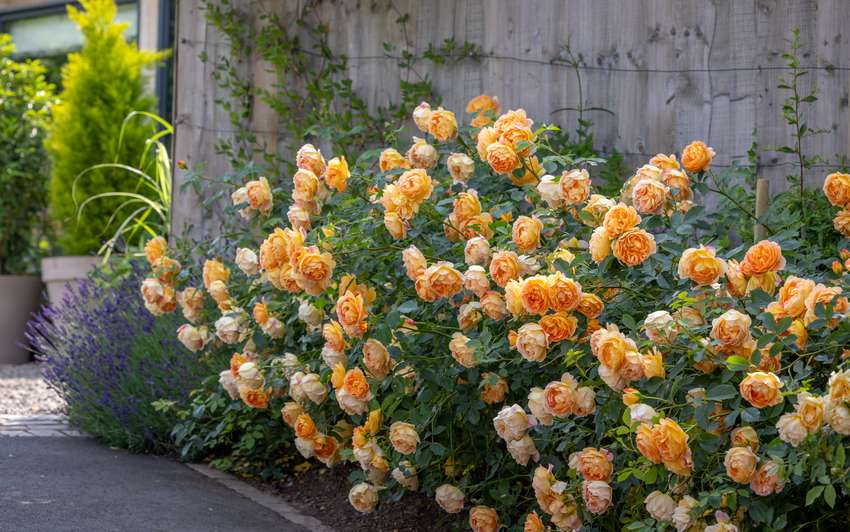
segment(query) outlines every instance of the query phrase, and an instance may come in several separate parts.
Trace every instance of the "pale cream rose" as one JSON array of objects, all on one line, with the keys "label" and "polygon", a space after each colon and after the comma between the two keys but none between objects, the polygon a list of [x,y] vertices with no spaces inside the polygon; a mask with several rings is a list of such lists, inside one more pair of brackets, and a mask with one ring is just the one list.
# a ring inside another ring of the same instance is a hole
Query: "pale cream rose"
[{"label": "pale cream rose", "polygon": [[486,151],[486,160],[493,170],[500,174],[509,173],[521,167],[522,165],[518,155],[510,144],[498,140],[487,146]]},{"label": "pale cream rose", "polygon": [[474,170],[474,161],[465,154],[453,153],[448,158],[446,162],[447,168],[455,184],[460,183],[466,183],[472,175]]},{"label": "pale cream rose", "polygon": [[[176,298],[182,309],[182,313],[187,320],[193,323],[197,323],[200,317],[199,314],[203,311],[204,305],[204,298],[203,293],[198,289],[191,286],[176,294]],[[163,293],[164,296],[164,288]]]},{"label": "pale cream rose", "polygon": [[282,409],[281,412],[284,422],[291,427],[294,428],[299,417],[304,413],[304,409],[300,404],[293,402],[287,402]]},{"label": "pale cream rose", "polygon": [[713,320],[711,334],[712,338],[731,345],[739,346],[748,342],[752,339],[750,327],[752,322],[749,316],[736,310],[730,310]]},{"label": "pale cream rose", "polygon": [[323,174],[325,169],[325,163],[320,151],[316,149],[312,144],[304,144],[298,151],[296,155],[296,166],[299,168],[309,170],[318,176]]},{"label": "pale cream rose", "polygon": [[572,413],[576,398],[577,383],[573,377],[566,372],[562,377],[562,381],[554,381],[547,384],[542,393],[540,399],[543,413],[555,417],[565,417]]},{"label": "pale cream rose", "polygon": [[537,184],[537,188],[542,198],[548,205],[552,209],[558,209],[562,206],[563,202],[560,196],[559,183],[555,182],[555,177],[551,175],[544,175]]},{"label": "pale cream rose", "polygon": [[591,387],[581,387],[576,390],[575,399],[573,406],[573,414],[579,417],[585,417],[595,412],[596,406],[595,397],[596,399],[596,393]]},{"label": "pale cream rose", "polygon": [[540,325],[535,323],[528,323],[519,328],[516,344],[516,348],[525,359],[531,362],[541,362],[545,360],[549,345],[548,335]]},{"label": "pale cream rose", "polygon": [[427,260],[421,252],[414,244],[402,251],[403,262],[408,276],[411,280],[416,281],[425,271],[428,267]]},{"label": "pale cream rose", "polygon": [[477,136],[477,143],[476,148],[479,156],[482,161],[487,162],[488,158],[487,150],[489,146],[495,142],[498,138],[493,127],[484,127],[479,132]]},{"label": "pale cream rose", "polygon": [[692,509],[699,505],[699,501],[685,494],[678,503],[671,520],[677,532],[684,532],[696,526],[697,526],[697,521],[692,517],[689,514]]},{"label": "pale cream rose", "polygon": [[733,447],[727,451],[724,463],[726,468],[727,475],[734,481],[740,483],[749,483],[752,476],[755,473],[759,458],[750,447]]},{"label": "pale cream rose", "polygon": [[298,311],[298,319],[305,323],[309,332],[313,332],[321,328],[325,316],[323,311],[319,309],[314,305],[310,304],[307,300],[300,300]]},{"label": "pale cream rose", "polygon": [[219,280],[212,282],[209,288],[211,298],[221,305],[230,299],[227,286],[223,281]]},{"label": "pale cream rose", "polygon": [[738,427],[740,428],[733,429],[730,435],[730,440],[733,445],[740,446],[746,446],[752,449],[753,452],[757,452],[759,447],[758,435],[752,427]]},{"label": "pale cream rose", "polygon": [[602,225],[609,237],[614,238],[618,237],[626,231],[633,228],[641,222],[641,218],[634,207],[628,206],[623,203],[620,203],[610,208],[606,213],[603,220]]},{"label": "pale cream rose", "polygon": [[259,260],[257,254],[252,250],[245,248],[238,248],[237,250],[236,261],[237,265],[244,274],[249,277],[259,274]]},{"label": "pale cream rose", "polygon": [[829,393],[828,398],[829,402],[833,403],[846,402],[850,403],[850,369],[842,371],[833,371],[830,375],[828,382]]},{"label": "pale cream rose", "polygon": [[581,218],[582,223],[593,227],[597,227],[601,225],[608,211],[615,206],[615,202],[612,200],[602,195],[596,194],[592,194],[587,203],[581,212],[589,213],[591,218],[587,219]]},{"label": "pale cream rose", "polygon": [[814,396],[808,392],[801,392],[797,394],[797,404],[795,408],[804,426],[813,434],[819,431],[825,415],[827,403],[824,398]]},{"label": "pale cream rose", "polygon": [[[819,302],[825,307],[832,303],[833,305],[833,312],[836,314],[844,314],[850,312],[850,305],[847,298],[840,296],[842,289],[839,287],[827,287],[822,284],[818,284],[807,297],[805,303],[806,309],[805,320],[812,321],[818,318],[815,312]],[[834,328],[837,324],[839,318],[833,318],[829,324],[830,328]]]},{"label": "pale cream rose", "polygon": [[295,437],[295,443],[296,449],[300,452],[303,458],[307,459],[311,458],[315,456],[315,450],[312,439],[310,439]]},{"label": "pale cream rose", "polygon": [[328,389],[320,380],[319,374],[309,373],[300,379],[300,384],[302,389],[309,400],[316,404],[322,404],[326,398],[328,393]]},{"label": "pale cream rose", "polygon": [[438,299],[449,298],[462,291],[463,287],[463,274],[454,269],[453,264],[446,262],[439,262],[427,268],[423,274],[425,280]]},{"label": "pale cream rose", "polygon": [[518,279],[520,275],[519,273],[518,258],[516,253],[512,251],[499,251],[494,254],[489,267],[490,274],[493,280],[499,287],[504,288],[510,280]]},{"label": "pale cream rose", "polygon": [[428,132],[440,142],[444,142],[452,138],[456,137],[458,126],[453,113],[445,110],[441,106],[437,110],[431,110],[428,122]]},{"label": "pale cream rose", "polygon": [[413,111],[412,115],[414,122],[421,131],[427,133],[429,128],[430,116],[432,112],[430,105],[426,102],[422,102]]},{"label": "pale cream rose", "polygon": [[613,255],[622,263],[628,266],[636,266],[642,263],[651,255],[657,252],[655,240],[653,235],[641,229],[632,228],[625,231],[615,240],[611,247]]},{"label": "pale cream rose", "polygon": [[499,321],[509,315],[504,298],[499,293],[492,290],[481,297],[480,301],[481,307],[485,314],[495,321]]},{"label": "pale cream rose", "polygon": [[559,312],[554,314],[550,314],[542,317],[539,321],[539,325],[543,328],[550,343],[559,342],[574,336],[578,322],[574,316],[569,315],[565,312]]},{"label": "pale cream rose", "polygon": [[463,509],[464,503],[464,494],[457,488],[448,484],[444,484],[436,489],[435,498],[439,505],[443,509],[448,513],[458,513]]},{"label": "pale cream rose", "polygon": [[478,265],[472,265],[464,275],[464,288],[471,291],[480,298],[484,296],[490,289],[490,284],[483,267]]},{"label": "pale cream rose", "polygon": [[517,259],[517,265],[519,269],[519,276],[534,275],[541,267],[538,261],[534,256],[524,255],[520,255]]},{"label": "pale cream rose", "polygon": [[578,307],[577,308],[578,312],[579,312],[589,319],[594,319],[600,315],[604,308],[604,303],[601,298],[592,293],[584,292]]},{"label": "pale cream rose", "polygon": [[536,463],[539,459],[539,453],[536,448],[532,439],[528,434],[521,437],[521,438],[507,441],[507,448],[511,455],[517,463],[523,466],[527,465],[530,459],[534,459]]},{"label": "pale cream rose", "polygon": [[466,192],[462,192],[456,196],[454,202],[452,202],[453,212],[456,220],[465,220],[481,214],[481,202],[478,198],[478,193],[474,189],[470,189]]},{"label": "pale cream rose", "polygon": [[228,315],[229,316],[224,316],[215,322],[216,334],[225,344],[237,344],[240,336],[244,330],[242,320]]},{"label": "pale cream rose", "polygon": [[[508,389],[508,385],[505,378],[491,373],[484,373],[480,376],[483,383],[482,390],[480,394],[481,400],[488,404],[493,404],[504,401],[505,395]],[[496,383],[491,385],[491,377],[496,376]]]},{"label": "pale cream rose", "polygon": [[690,172],[707,171],[715,153],[713,149],[706,146],[704,142],[700,141],[695,141],[688,145],[683,152],[681,164],[684,168]]},{"label": "pale cream rose", "polygon": [[784,385],[775,374],[771,373],[758,372],[754,372],[747,375],[742,382],[740,386],[740,390],[742,397],[755,407],[760,409],[769,406],[774,406],[783,402],[783,398],[780,390]]},{"label": "pale cream rose", "polygon": [[535,387],[530,390],[528,397],[528,408],[535,417],[538,422],[547,426],[551,426],[553,422],[553,416],[545,412],[542,405],[542,395],[544,390]]},{"label": "pale cream rose", "polygon": [[782,441],[789,443],[796,448],[807,437],[809,433],[807,429],[799,415],[795,413],[784,413],[776,423],[776,428]]},{"label": "pale cream rose", "polygon": [[419,485],[419,481],[416,469],[409,461],[402,461],[397,468],[393,469],[391,476],[403,487],[414,491],[418,489]]},{"label": "pale cream rose", "polygon": [[450,351],[454,359],[459,363],[465,367],[473,367],[475,364],[474,359],[475,357],[474,348],[469,348],[466,345],[470,339],[458,331],[452,334],[452,339],[449,344]]},{"label": "pale cream rose", "polygon": [[432,146],[427,144],[425,140],[413,137],[414,143],[407,153],[407,156],[415,168],[427,170],[431,170],[436,166],[438,158],[437,150]]},{"label": "pale cream rose", "polygon": [[782,491],[786,480],[780,476],[781,466],[773,461],[764,461],[752,477],[750,485],[755,494],[763,497],[774,493],[778,493]]},{"label": "pale cream rose", "polygon": [[[231,198],[234,206],[248,203],[247,188],[244,186],[237,189],[231,194]],[[249,219],[253,211],[249,205],[248,207],[241,209],[237,211],[243,219]]]},{"label": "pale cream rose", "polygon": [[372,377],[379,381],[383,381],[386,377],[390,369],[390,357],[388,352],[384,345],[376,339],[370,338],[365,343],[363,349],[363,362]]},{"label": "pale cream rose", "polygon": [[749,248],[742,265],[746,271],[752,275],[761,275],[770,272],[774,272],[784,269],[787,260],[782,256],[782,250],[778,243],[764,240]]},{"label": "pale cream rose", "polygon": [[676,502],[670,496],[659,491],[654,491],[647,496],[644,501],[647,510],[653,519],[660,521],[665,521],[670,522],[672,519],[677,506]]},{"label": "pale cream rose", "polygon": [[611,240],[607,232],[604,227],[597,227],[592,233],[588,248],[592,259],[598,264],[608,257],[611,251]]},{"label": "pale cream rose", "polygon": [[476,302],[471,302],[466,304],[461,305],[458,315],[458,320],[459,326],[464,333],[469,331],[476,327],[483,317],[480,303]]},{"label": "pale cream rose", "polygon": [[643,179],[634,186],[632,193],[632,198],[633,204],[637,211],[646,214],[653,213],[659,210],[666,198],[669,192],[669,188],[662,183],[653,179]]},{"label": "pale cream rose", "polygon": [[183,345],[193,353],[203,349],[206,344],[210,339],[209,334],[206,327],[196,328],[188,324],[184,324],[177,329],[178,339]]},{"label": "pale cream rose", "polygon": [[417,447],[420,442],[420,438],[413,424],[396,421],[390,427],[390,431],[389,438],[391,443],[396,451],[404,455],[408,455],[415,452]]},{"label": "pale cream rose", "polygon": [[527,416],[521,406],[514,404],[515,405],[503,407],[498,414],[493,420],[497,433],[503,440],[510,441],[520,439],[523,437],[525,429],[530,428],[536,425],[536,420],[532,417]]},{"label": "pale cream rose", "polygon": [[701,245],[699,248],[691,248],[686,250],[683,253],[678,266],[678,273],[680,278],[688,278],[697,283],[698,287],[715,284],[721,276],[725,275],[728,270],[728,266],[724,260],[716,257],[716,252],[714,248]]},{"label": "pale cream rose", "polygon": [[850,435],[850,404],[843,402],[833,402],[827,404],[825,419],[835,432],[844,435]]},{"label": "pale cream rose", "polygon": [[850,175],[841,173],[834,173],[827,176],[823,186],[823,191],[832,205],[839,207],[843,207],[850,203]]},{"label": "pale cream rose", "polygon": [[515,317],[522,315],[524,313],[524,309],[520,295],[522,287],[521,284],[514,280],[510,280],[505,288],[505,301],[507,310]]},{"label": "pale cream rose", "polygon": [[602,514],[612,505],[612,490],[609,484],[603,481],[591,481],[585,480],[582,484],[582,497],[588,511],[594,514]]},{"label": "pale cream rose", "polygon": [[558,183],[559,198],[569,205],[579,205],[585,202],[590,194],[590,181],[588,173],[586,170],[575,169],[570,171],[564,171]]},{"label": "pale cream rose", "polygon": [[375,488],[368,484],[364,483],[361,483],[356,485],[350,490],[348,498],[352,506],[358,511],[365,514],[373,511],[377,505],[379,498],[378,494]]},{"label": "pale cream rose", "polygon": [[297,203],[293,203],[289,208],[287,214],[288,220],[293,227],[294,228],[300,230],[309,231],[311,228],[310,214],[303,206]]},{"label": "pale cream rose", "polygon": [[540,244],[540,233],[543,228],[543,223],[535,217],[520,216],[513,224],[512,234],[512,238],[520,253],[533,253]]},{"label": "pale cream rose", "polygon": [[466,242],[464,253],[466,265],[467,264],[471,266],[477,264],[486,265],[489,263],[490,255],[490,246],[486,238],[479,236],[477,236],[470,239]]},{"label": "pale cream rose", "polygon": [[651,423],[652,419],[658,416],[658,414],[654,409],[647,405],[642,403],[629,405],[631,425],[641,422]]},{"label": "pale cream rose", "polygon": [[649,339],[658,342],[662,342],[666,341],[671,342],[676,338],[676,331],[675,327],[664,327],[674,319],[667,311],[661,310],[651,313],[644,319],[644,332]]}]

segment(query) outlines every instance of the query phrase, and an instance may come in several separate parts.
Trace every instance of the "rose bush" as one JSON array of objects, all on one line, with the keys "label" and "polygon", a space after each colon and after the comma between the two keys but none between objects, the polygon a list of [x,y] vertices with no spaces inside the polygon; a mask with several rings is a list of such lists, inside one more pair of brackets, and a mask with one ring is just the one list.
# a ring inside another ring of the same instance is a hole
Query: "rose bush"
[{"label": "rose bush", "polygon": [[[147,249],[153,272],[141,289],[147,307],[156,314],[174,312],[179,304],[187,321],[179,337],[193,353],[228,345],[233,355],[218,377],[221,388],[196,395],[195,405],[174,433],[190,447],[218,444],[237,421],[258,449],[291,445],[331,467],[342,460],[357,461],[363,471],[352,475],[351,505],[366,513],[408,488],[430,493],[448,513],[464,515],[473,530],[527,530],[620,529],[734,530],[831,529],[846,522],[850,439],[850,323],[847,319],[849,278],[788,232],[751,245],[735,243],[731,234],[705,242],[699,234],[710,229],[694,197],[708,193],[707,180],[727,181],[734,168],[717,177],[710,166],[715,151],[698,141],[685,148],[682,162],[660,153],[625,183],[618,197],[605,197],[592,181],[597,158],[575,158],[552,151],[547,140],[551,127],[537,127],[522,109],[501,114],[496,100],[483,95],[470,102],[466,126],[449,111],[422,103],[412,115],[422,134],[408,149],[398,146],[363,153],[356,161],[325,157],[309,144],[294,157],[299,169],[290,182],[268,183],[253,165],[215,180],[233,187],[226,236],[169,247],[152,240]],[[825,189],[833,202],[850,198],[850,181],[831,176]],[[187,172],[187,185],[205,178],[199,170]],[[202,269],[203,287],[184,280]],[[215,300],[218,312],[203,311],[206,296]],[[201,422],[205,408],[218,425]]]}]

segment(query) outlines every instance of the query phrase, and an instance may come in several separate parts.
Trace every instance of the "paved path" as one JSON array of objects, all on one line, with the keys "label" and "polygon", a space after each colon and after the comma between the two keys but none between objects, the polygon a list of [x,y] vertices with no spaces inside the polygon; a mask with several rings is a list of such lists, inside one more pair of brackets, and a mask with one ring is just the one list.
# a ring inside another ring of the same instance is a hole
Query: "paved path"
[{"label": "paved path", "polygon": [[[134,454],[121,450],[114,450],[85,437],[0,437],[0,531],[29,532],[93,531],[238,532],[306,532],[306,528],[292,523],[271,510],[252,501],[188,467],[165,458]],[[65,429],[28,429],[16,432],[53,431],[59,436]]]},{"label": "paved path", "polygon": [[7,415],[0,415],[0,437],[26,437],[37,436],[52,437],[85,436],[85,433],[68,426],[64,416],[56,414],[22,415]]}]

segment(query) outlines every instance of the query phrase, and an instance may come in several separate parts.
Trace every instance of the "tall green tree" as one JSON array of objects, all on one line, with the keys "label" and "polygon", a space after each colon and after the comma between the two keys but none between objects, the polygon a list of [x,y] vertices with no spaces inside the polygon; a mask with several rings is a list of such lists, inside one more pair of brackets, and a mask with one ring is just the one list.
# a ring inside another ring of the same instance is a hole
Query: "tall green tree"
[{"label": "tall green tree", "polygon": [[53,216],[64,225],[59,243],[67,254],[85,254],[99,249],[119,219],[109,220],[125,200],[120,197],[107,197],[91,202],[77,218],[77,206],[93,195],[106,192],[131,191],[148,194],[153,192],[138,190],[137,176],[117,169],[104,169],[88,172],[78,180],[78,174],[96,164],[116,162],[136,166],[140,160],[153,123],[134,122],[127,125],[120,143],[119,134],[124,119],[131,111],[152,111],[156,102],[145,90],[146,80],[142,70],[163,60],[168,53],[138,49],[135,42],[127,42],[123,34],[129,24],[115,21],[116,7],[114,0],[81,0],[82,11],[68,5],[68,13],[84,35],[84,48],[78,53],[71,54],[61,73],[64,89],[54,110],[54,116],[47,147],[53,158],[51,191]]}]

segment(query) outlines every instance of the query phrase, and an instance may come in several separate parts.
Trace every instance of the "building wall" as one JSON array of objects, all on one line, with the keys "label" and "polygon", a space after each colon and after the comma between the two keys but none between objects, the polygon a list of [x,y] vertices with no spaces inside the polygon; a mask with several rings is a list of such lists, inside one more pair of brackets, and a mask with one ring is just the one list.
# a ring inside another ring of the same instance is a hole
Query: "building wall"
[{"label": "building wall", "polygon": [[[803,86],[804,93],[815,82],[820,88],[819,101],[808,109],[808,125],[832,131],[803,143],[807,152],[831,158],[850,152],[850,107],[850,3],[845,0],[634,0],[528,0],[520,2],[505,0],[394,0],[399,12],[411,14],[407,29],[414,55],[451,37],[481,46],[483,59],[451,58],[442,69],[421,60],[416,67],[433,80],[435,92],[443,96],[444,106],[462,116],[467,100],[482,93],[498,96],[503,109],[523,108],[538,122],[556,123],[571,131],[577,128],[575,113],[554,111],[577,105],[577,85],[572,70],[556,60],[565,58],[563,45],[569,38],[573,51],[581,59],[584,94],[589,106],[609,108],[615,115],[593,114],[596,147],[604,154],[614,150],[629,154],[624,164],[635,169],[657,153],[678,153],[694,139],[704,140],[718,152],[715,168],[745,157],[754,140],[761,146],[776,142],[793,145],[790,131],[779,115],[786,91],[777,90],[777,77],[785,72],[786,39],[798,27],[807,46],[802,64],[812,68]],[[199,0],[180,0],[177,19],[174,159],[202,165],[214,177],[232,169],[225,158],[214,153],[217,140],[234,138],[228,116],[214,100],[229,98],[213,77],[227,43],[206,21]],[[404,45],[404,33],[388,0],[322,0],[315,12],[329,27],[330,50],[350,57],[350,74],[356,93],[373,107],[397,95],[399,71],[394,60],[385,58],[382,42]],[[192,189],[175,199],[174,229],[181,230],[185,221],[195,226],[194,236],[216,232],[221,219],[215,210],[205,213]],[[785,175],[794,171],[786,154],[760,153],[759,176],[770,179],[773,193],[786,189]],[[257,105],[252,126],[261,141],[283,149],[282,137],[276,133],[278,117]],[[263,8],[278,12],[289,35],[302,32],[294,24],[296,0],[262,0]],[[243,74],[266,89],[274,79],[253,56],[239,65]],[[810,184],[820,183],[829,168],[820,166],[807,176]],[[260,25],[254,3],[238,4]],[[175,192],[182,180],[179,169],[175,175]],[[208,55],[208,62],[200,62],[200,53]]]}]

